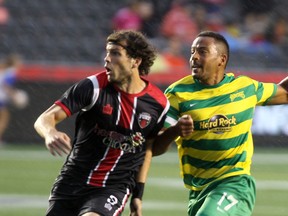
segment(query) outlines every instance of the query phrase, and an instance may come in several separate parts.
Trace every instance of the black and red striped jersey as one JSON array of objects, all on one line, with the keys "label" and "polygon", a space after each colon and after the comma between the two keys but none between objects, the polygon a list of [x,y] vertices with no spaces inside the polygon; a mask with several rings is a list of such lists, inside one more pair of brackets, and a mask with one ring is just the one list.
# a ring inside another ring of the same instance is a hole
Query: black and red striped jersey
[{"label": "black and red striped jersey", "polygon": [[62,168],[61,172],[56,181],[56,185],[62,184],[69,185],[70,191],[72,185],[86,185],[86,186],[127,188],[131,189],[135,183],[135,176],[143,162],[145,153],[145,140],[156,136],[163,126],[166,115],[169,108],[169,103],[161,90],[146,80],[147,84],[146,88],[141,92],[137,94],[129,94],[124,92],[119,89],[112,83],[108,82],[106,73],[102,72],[86,78],[69,88],[55,104],[61,106],[68,116],[77,114],[76,120],[75,133],[73,144],[73,148]]}]

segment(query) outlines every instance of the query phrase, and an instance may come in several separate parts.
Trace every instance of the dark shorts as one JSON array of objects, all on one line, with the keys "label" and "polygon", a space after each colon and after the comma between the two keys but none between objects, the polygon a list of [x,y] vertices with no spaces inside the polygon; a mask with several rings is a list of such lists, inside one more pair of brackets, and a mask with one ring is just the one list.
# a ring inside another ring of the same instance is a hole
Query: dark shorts
[{"label": "dark shorts", "polygon": [[188,216],[211,216],[209,215],[218,216],[251,216],[255,203],[256,192],[255,183],[253,177],[246,175],[237,176],[231,177],[211,183],[209,186],[201,191],[190,191],[188,211]]},{"label": "dark shorts", "polygon": [[113,216],[121,215],[128,200],[130,192],[128,188],[126,192],[121,190],[102,188],[97,188],[93,189],[90,189],[89,193],[87,193],[77,196],[72,197],[74,198],[66,198],[59,196],[59,198],[54,198],[49,200],[49,208],[47,209],[46,216],[78,216],[88,212],[94,212],[99,214],[102,216],[110,216],[115,215]]}]

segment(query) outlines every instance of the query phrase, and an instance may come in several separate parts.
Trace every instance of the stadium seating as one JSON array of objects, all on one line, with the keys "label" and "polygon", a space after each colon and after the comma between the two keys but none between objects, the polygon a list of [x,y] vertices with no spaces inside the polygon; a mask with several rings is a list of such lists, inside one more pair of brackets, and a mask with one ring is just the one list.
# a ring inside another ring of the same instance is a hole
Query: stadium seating
[{"label": "stadium seating", "polygon": [[[75,0],[67,0],[63,1],[55,0],[44,1],[30,0],[15,0],[11,1],[6,1],[5,6],[10,10],[10,19],[8,25],[1,27],[0,38],[0,57],[5,56],[7,53],[16,52],[22,55],[26,62],[42,62],[42,61],[55,63],[68,62],[90,63],[91,64],[103,62],[103,54],[106,36],[112,31],[111,26],[111,18],[117,10],[125,5],[126,1],[122,0],[117,1],[97,0],[87,0],[83,1]],[[283,56],[282,53],[275,55],[270,52],[264,51],[257,53],[250,53],[234,52],[231,56],[231,60],[229,64],[234,67],[243,66],[253,68],[287,68],[287,56]],[[161,0],[161,4],[166,5],[172,1],[168,0]]]}]

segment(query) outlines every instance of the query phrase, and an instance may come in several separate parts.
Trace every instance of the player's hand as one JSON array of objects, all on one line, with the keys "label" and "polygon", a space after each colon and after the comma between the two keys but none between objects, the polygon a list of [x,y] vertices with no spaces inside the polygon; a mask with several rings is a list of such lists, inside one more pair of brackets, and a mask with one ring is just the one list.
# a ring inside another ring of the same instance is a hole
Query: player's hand
[{"label": "player's hand", "polygon": [[70,139],[68,135],[62,132],[56,130],[51,132],[45,137],[45,144],[47,148],[53,156],[60,155],[58,156],[62,156],[64,154],[69,154],[71,150],[71,143]]},{"label": "player's hand", "polygon": [[129,216],[142,216],[142,202],[139,198],[135,198],[131,200],[130,205],[130,212]]},{"label": "player's hand", "polygon": [[194,130],[194,125],[192,117],[189,115],[182,115],[184,116],[180,117],[176,125],[176,127],[178,131],[179,136],[185,137],[186,136],[190,135]]}]

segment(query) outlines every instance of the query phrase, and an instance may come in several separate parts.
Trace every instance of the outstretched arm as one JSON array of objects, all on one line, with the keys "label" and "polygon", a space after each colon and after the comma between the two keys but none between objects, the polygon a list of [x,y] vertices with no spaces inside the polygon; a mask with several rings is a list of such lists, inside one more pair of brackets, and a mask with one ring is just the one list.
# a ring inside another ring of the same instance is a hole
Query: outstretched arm
[{"label": "outstretched arm", "polygon": [[168,128],[160,133],[154,141],[153,148],[153,156],[157,156],[162,154],[166,152],[169,148],[171,144],[176,138],[180,136],[184,137],[189,135],[193,132],[194,128],[193,121],[190,115],[185,115],[181,117],[175,125]]},{"label": "outstretched arm", "polygon": [[277,91],[275,95],[267,104],[270,105],[287,104],[288,104],[288,76],[278,83],[278,87]]},{"label": "outstretched arm", "polygon": [[58,153],[61,157],[63,153],[66,154],[70,153],[71,148],[71,144],[70,139],[66,133],[61,132],[56,129],[56,124],[57,124],[66,118],[67,118],[67,114],[64,112],[60,106],[54,104],[44,112],[40,115],[34,124],[34,127],[38,134],[45,139],[45,145],[52,155],[56,156]]}]

